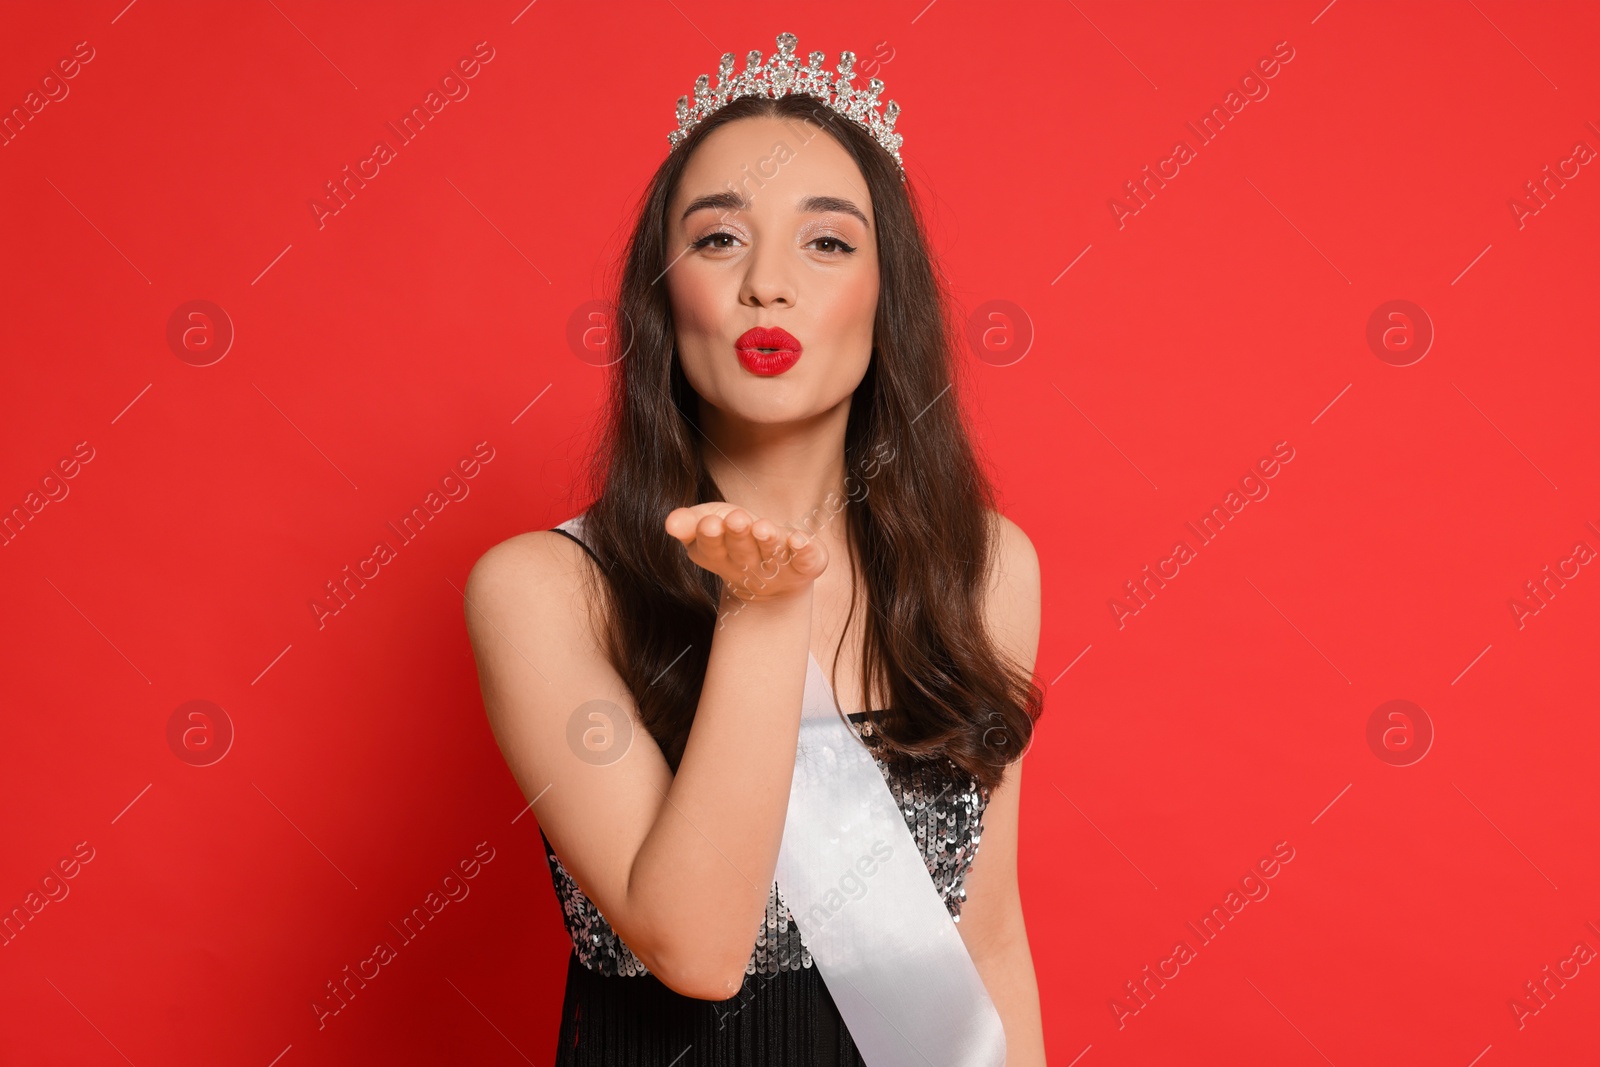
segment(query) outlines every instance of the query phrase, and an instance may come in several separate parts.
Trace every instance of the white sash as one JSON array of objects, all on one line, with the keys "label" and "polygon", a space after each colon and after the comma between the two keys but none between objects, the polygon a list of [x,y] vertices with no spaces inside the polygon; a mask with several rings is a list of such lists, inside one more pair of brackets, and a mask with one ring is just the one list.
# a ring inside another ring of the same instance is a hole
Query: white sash
[{"label": "white sash", "polygon": [[780,891],[860,1053],[869,1067],[1002,1067],[1007,1046],[1002,1023],[880,769],[863,743],[840,717],[832,690],[814,655],[809,655],[796,764],[776,873]]},{"label": "white sash", "polygon": [[[793,779],[775,875],[778,888],[862,1058],[871,1067],[1003,1067],[1007,1048],[1002,1023],[882,773],[866,746],[840,716],[834,694],[815,656],[809,653]],[[582,539],[582,514],[558,525]]]}]

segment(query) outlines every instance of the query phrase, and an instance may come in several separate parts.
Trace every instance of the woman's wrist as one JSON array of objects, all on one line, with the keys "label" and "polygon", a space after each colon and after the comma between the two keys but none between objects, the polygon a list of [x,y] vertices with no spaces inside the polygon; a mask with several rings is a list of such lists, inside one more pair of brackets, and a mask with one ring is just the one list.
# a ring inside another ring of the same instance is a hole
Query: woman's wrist
[{"label": "woman's wrist", "polygon": [[755,617],[784,617],[796,612],[809,612],[811,607],[813,583],[806,583],[803,587],[772,595],[764,594],[725,583],[722,588],[721,599],[719,607],[719,628],[733,617],[747,613]]}]

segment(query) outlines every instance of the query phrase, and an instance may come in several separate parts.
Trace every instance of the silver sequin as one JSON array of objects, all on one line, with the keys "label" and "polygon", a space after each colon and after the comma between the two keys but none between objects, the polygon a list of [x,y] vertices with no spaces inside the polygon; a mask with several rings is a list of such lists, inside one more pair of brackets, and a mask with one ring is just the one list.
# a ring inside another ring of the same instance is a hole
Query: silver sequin
[{"label": "silver sequin", "polygon": [[[873,750],[873,754],[900,808],[939,894],[956,923],[966,896],[964,881],[977,852],[990,791],[946,759],[942,766],[926,761],[897,774]],[[556,893],[578,958],[591,971],[610,976],[637,976],[650,973],[617,935],[592,901],[581,891],[551,848],[546,851]],[[801,940],[798,928],[774,881],[746,973],[767,975],[813,966],[812,956]],[[872,749],[871,728],[851,721],[857,733]]]}]

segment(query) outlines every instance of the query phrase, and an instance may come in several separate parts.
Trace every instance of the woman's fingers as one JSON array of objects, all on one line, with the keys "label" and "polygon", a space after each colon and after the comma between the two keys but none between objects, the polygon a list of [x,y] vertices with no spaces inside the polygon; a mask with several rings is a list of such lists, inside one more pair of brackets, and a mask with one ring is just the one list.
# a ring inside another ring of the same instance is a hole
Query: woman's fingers
[{"label": "woman's fingers", "polygon": [[770,573],[788,558],[788,554],[784,547],[787,531],[769,519],[762,518],[757,520],[752,527],[752,533],[755,538],[763,568],[765,573]]},{"label": "woman's fingers", "polygon": [[792,585],[796,579],[812,581],[826,569],[828,556],[820,540],[803,531],[783,527],[769,519],[755,517],[741,507],[724,502],[709,502],[672,510],[664,522],[667,532],[684,544],[692,561],[720,576],[735,595],[744,600],[774,594]]},{"label": "woman's fingers", "polygon": [[695,544],[703,555],[715,569],[720,571],[727,565],[728,559],[727,547],[725,543],[725,524],[721,515],[715,512],[708,512],[700,516],[696,528]]},{"label": "woman's fingers", "polygon": [[723,538],[724,548],[730,563],[740,574],[755,575],[762,563],[762,553],[753,529],[757,520],[742,508],[736,508],[723,516],[724,534]]},{"label": "woman's fingers", "polygon": [[827,561],[826,551],[819,539],[812,538],[798,531],[794,536],[789,539],[791,564],[799,574],[809,577],[820,573],[824,568]]},{"label": "woman's fingers", "polygon": [[703,516],[716,513],[718,509],[729,510],[732,506],[718,502],[713,502],[686,507],[675,508],[667,516],[664,524],[667,533],[687,546],[693,543],[696,538],[699,521]]}]

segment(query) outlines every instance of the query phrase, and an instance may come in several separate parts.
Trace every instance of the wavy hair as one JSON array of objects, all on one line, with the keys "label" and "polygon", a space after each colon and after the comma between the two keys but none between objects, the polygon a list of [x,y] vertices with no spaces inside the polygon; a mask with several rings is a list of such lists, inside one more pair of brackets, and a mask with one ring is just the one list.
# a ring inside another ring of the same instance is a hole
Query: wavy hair
[{"label": "wavy hair", "polygon": [[849,153],[865,177],[877,223],[880,281],[872,360],[851,401],[844,444],[846,471],[862,473],[859,498],[848,488],[844,536],[854,581],[841,645],[856,611],[858,593],[865,602],[863,686],[884,702],[866,701],[882,758],[896,763],[946,758],[991,789],[1027,747],[1044,698],[1030,675],[1003,657],[983,618],[984,580],[995,557],[994,491],[976,456],[955,401],[955,326],[947,293],[929,254],[921,218],[892,158],[864,129],[809,96],[743,97],[707,117],[662,162],[644,193],[616,280],[614,308],[625,335],[625,354],[612,365],[603,421],[586,469],[585,542],[604,565],[587,569],[602,596],[604,652],[634,696],[644,725],[676,773],[697,708],[717,619],[723,579],[695,564],[662,524],[670,510],[726,498],[702,461],[698,396],[685,378],[676,349],[672,308],[662,278],[670,263],[667,209],[691,155],[709,133],[727,123],[755,116],[816,123]]}]

